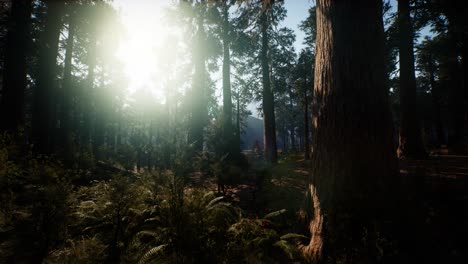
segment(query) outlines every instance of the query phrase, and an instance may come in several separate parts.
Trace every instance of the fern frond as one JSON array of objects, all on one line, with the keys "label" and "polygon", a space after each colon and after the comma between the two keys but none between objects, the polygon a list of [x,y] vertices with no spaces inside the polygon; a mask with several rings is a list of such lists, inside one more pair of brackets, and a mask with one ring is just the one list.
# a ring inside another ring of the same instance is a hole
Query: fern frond
[{"label": "fern frond", "polygon": [[307,240],[311,239],[306,236],[299,234],[293,233],[289,233],[287,234],[286,234],[280,237],[281,240],[290,240],[295,239]]},{"label": "fern frond", "polygon": [[206,208],[210,208],[211,207],[218,202],[223,199],[224,199],[224,196],[220,196],[222,197],[218,197],[210,201],[206,207]]},{"label": "fern frond", "polygon": [[292,260],[300,258],[301,255],[299,250],[295,245],[291,244],[285,240],[280,240],[275,243],[274,246],[281,248],[283,251],[288,257],[288,258]]},{"label": "fern frond", "polygon": [[149,262],[150,260],[155,258],[157,257],[161,257],[168,245],[166,244],[165,244],[158,246],[151,249],[146,253],[145,253],[138,263],[140,264],[144,264]]},{"label": "fern frond", "polygon": [[285,209],[280,209],[282,210],[272,212],[266,215],[264,218],[265,219],[273,218],[279,216],[283,214],[288,210]]},{"label": "fern frond", "polygon": [[136,236],[139,240],[140,239],[144,237],[151,237],[155,238],[159,237],[159,234],[156,232],[151,231],[147,230],[143,230],[145,231],[141,231],[136,234]]},{"label": "fern frond", "polygon": [[149,218],[143,221],[146,223],[159,222],[161,221],[160,217],[152,217],[154,218]]}]

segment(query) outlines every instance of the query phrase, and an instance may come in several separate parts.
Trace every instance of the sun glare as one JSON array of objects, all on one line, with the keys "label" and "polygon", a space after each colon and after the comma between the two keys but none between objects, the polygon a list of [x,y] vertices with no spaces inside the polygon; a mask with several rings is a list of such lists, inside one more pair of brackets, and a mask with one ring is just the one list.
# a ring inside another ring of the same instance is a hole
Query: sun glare
[{"label": "sun glare", "polygon": [[143,0],[139,1],[131,0],[119,0],[114,3],[120,10],[123,23],[126,27],[126,36],[120,44],[116,56],[123,62],[129,83],[129,90],[132,92],[138,89],[148,89],[157,97],[163,97],[163,90],[159,87],[159,83],[155,81],[168,74],[162,71],[157,69],[158,62],[158,55],[164,52],[161,47],[164,42],[170,35],[177,34],[178,29],[163,22],[164,10],[172,3],[168,0]]}]

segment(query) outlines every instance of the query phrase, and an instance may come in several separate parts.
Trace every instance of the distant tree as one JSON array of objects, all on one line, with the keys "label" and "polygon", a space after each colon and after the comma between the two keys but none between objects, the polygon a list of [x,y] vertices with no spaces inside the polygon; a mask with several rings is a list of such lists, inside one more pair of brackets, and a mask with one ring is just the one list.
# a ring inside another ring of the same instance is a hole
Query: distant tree
[{"label": "distant tree", "polygon": [[38,61],[37,78],[35,86],[33,108],[33,120],[32,124],[33,136],[36,151],[47,153],[53,151],[53,141],[55,134],[56,100],[57,90],[56,75],[57,77],[57,59],[59,47],[59,41],[61,30],[63,25],[62,18],[64,2],[60,1],[45,0],[47,11],[44,28],[40,41],[40,48]]},{"label": "distant tree", "polygon": [[[368,258],[377,255],[377,232],[382,231],[384,215],[390,212],[391,194],[397,181],[398,173],[396,154],[393,144],[392,116],[389,107],[386,79],[384,53],[384,36],[382,16],[382,2],[377,0],[369,1],[353,1],[319,0],[317,4],[317,34],[314,91],[314,103],[316,110],[313,116],[313,142],[311,180],[308,191],[314,208],[313,218],[310,223],[311,241],[305,251],[312,263],[323,263],[330,259],[337,261],[356,262],[364,261],[377,262]],[[365,235],[366,241],[361,240]]]},{"label": "distant tree", "polygon": [[466,16],[468,9],[464,1],[456,0],[449,0],[445,1],[439,0],[427,0],[421,5],[429,23],[431,24],[435,32],[446,36],[449,41],[447,44],[451,46],[451,56],[444,59],[451,65],[446,77],[450,80],[451,84],[448,88],[449,96],[448,100],[450,113],[448,128],[448,146],[452,151],[461,152],[466,151],[468,139],[468,93],[466,88],[468,81],[468,47],[468,33],[467,35],[468,22]]},{"label": "distant tree", "polygon": [[61,113],[60,120],[61,142],[61,146],[66,156],[70,158],[72,154],[73,149],[72,113],[73,97],[74,95],[72,91],[73,87],[72,78],[72,62],[74,51],[76,27],[76,15],[72,9],[68,17],[68,32],[64,62],[64,68],[62,84],[61,91]]},{"label": "distant tree", "polygon": [[432,112],[433,122],[435,129],[435,146],[438,147],[446,143],[444,129],[444,125],[442,119],[443,114],[442,111],[442,107],[445,103],[442,88],[442,84],[438,81],[439,77],[441,49],[440,42],[440,38],[432,39],[426,37],[418,47],[417,60],[418,70],[420,71],[421,75],[429,85],[432,102]]},{"label": "distant tree", "polygon": [[30,45],[31,15],[32,9],[32,0],[19,0],[12,2],[11,13],[7,26],[6,44],[4,53],[3,78],[2,92],[0,104],[0,116],[1,114],[0,124],[1,128],[5,130],[13,131],[25,125],[24,109],[25,105],[25,92],[27,84],[27,61],[28,49]]},{"label": "distant tree", "polygon": [[233,110],[232,100],[231,83],[231,48],[230,48],[232,40],[232,26],[230,21],[229,14],[230,7],[233,3],[233,1],[224,0],[221,5],[222,21],[222,32],[223,54],[223,118],[223,134],[226,141],[226,153],[234,154],[235,148],[233,125],[232,124],[233,120],[232,116]]},{"label": "distant tree", "polygon": [[270,75],[272,90],[274,93],[274,97],[277,104],[275,104],[275,115],[278,133],[284,142],[283,151],[285,151],[290,147],[292,151],[296,150],[296,129],[298,126],[298,108],[297,95],[294,90],[293,71],[296,60],[296,53],[294,48],[295,34],[290,28],[280,28],[270,31],[271,41],[269,50],[270,70]]},{"label": "distant tree", "polygon": [[193,71],[191,88],[188,92],[190,100],[189,105],[188,143],[193,145],[193,150],[197,152],[203,151],[204,145],[204,131],[208,121],[208,100],[209,88],[207,67],[208,51],[208,36],[205,26],[207,15],[207,6],[205,1],[194,1],[189,3],[189,1],[182,1],[181,6],[185,11],[186,18],[188,18],[189,23],[192,23],[190,28],[193,30],[191,38],[193,43],[191,46]]},{"label": "distant tree", "polygon": [[307,47],[300,52],[295,71],[296,87],[297,90],[300,95],[304,113],[303,121],[304,125],[304,159],[310,159],[310,130],[309,126],[311,118],[309,110],[312,99],[313,93],[314,71],[315,54],[314,56],[316,37],[317,31],[316,10],[315,6],[309,9],[309,14],[305,21],[301,21],[300,28],[306,35],[304,43]]},{"label": "distant tree", "polygon": [[424,158],[426,155],[421,135],[420,121],[418,116],[418,112],[414,108],[417,103],[415,69],[414,49],[413,45],[414,39],[414,35],[410,12],[410,0],[398,0],[398,22],[399,40],[400,74],[400,111],[401,115],[400,126],[400,132],[398,154],[399,158]]},{"label": "distant tree", "polygon": [[275,121],[274,98],[274,94],[272,90],[270,76],[269,53],[269,49],[270,41],[268,33],[270,22],[273,2],[269,2],[265,4],[260,16],[261,38],[261,54],[262,76],[262,83],[263,87],[262,96],[263,116],[264,126],[264,140],[265,156],[266,160],[272,163],[276,163],[277,161],[276,122]]},{"label": "distant tree", "polygon": [[311,105],[313,89],[311,88],[314,80],[313,75],[313,70],[315,58],[313,53],[310,48],[306,48],[300,51],[294,71],[295,88],[299,98],[303,111],[303,126],[304,130],[303,132],[304,142],[303,146],[304,154],[304,159],[310,159],[310,129],[309,125],[311,118],[309,109],[311,108]]}]

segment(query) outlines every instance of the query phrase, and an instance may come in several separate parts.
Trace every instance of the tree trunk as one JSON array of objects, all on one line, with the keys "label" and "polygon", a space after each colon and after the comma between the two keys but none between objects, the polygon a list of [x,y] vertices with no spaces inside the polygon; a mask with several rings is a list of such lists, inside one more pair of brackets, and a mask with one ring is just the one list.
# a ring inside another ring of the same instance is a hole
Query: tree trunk
[{"label": "tree trunk", "polygon": [[[236,147],[238,152],[240,153],[241,151],[241,132],[240,107],[240,95],[239,93],[236,101],[237,105],[236,126]],[[240,91],[238,92],[240,93]]]},{"label": "tree trunk", "polygon": [[204,139],[204,127],[207,120],[207,113],[205,95],[206,75],[204,50],[205,36],[202,19],[200,17],[198,23],[197,41],[193,57],[195,70],[194,71],[192,91],[193,99],[191,100],[192,108],[192,113],[188,138],[189,144],[193,144],[194,148],[194,151],[198,152],[203,151]]},{"label": "tree trunk", "polygon": [[230,52],[229,22],[229,5],[226,0],[223,4],[223,41],[223,52],[224,56],[223,61],[223,122],[224,120],[223,128],[224,136],[226,147],[225,152],[232,155],[235,150],[234,145],[232,118],[232,107],[231,88],[230,69],[231,65]]},{"label": "tree trunk", "polygon": [[295,129],[295,125],[294,122],[296,118],[295,114],[294,113],[294,108],[292,96],[293,94],[290,88],[289,90],[289,110],[293,116],[289,121],[290,127],[289,126],[290,133],[291,147],[291,151],[295,151],[296,149]]},{"label": "tree trunk", "polygon": [[71,111],[73,96],[74,95],[71,91],[72,87],[72,59],[74,51],[75,24],[73,15],[70,15],[70,19],[68,27],[68,37],[66,46],[66,50],[64,64],[64,71],[62,87],[62,98],[60,123],[61,123],[60,129],[61,133],[61,145],[64,151],[66,157],[70,157],[71,152],[73,143],[72,120]]},{"label": "tree trunk", "polygon": [[262,75],[263,90],[262,97],[263,116],[264,128],[264,149],[266,162],[277,163],[277,154],[276,131],[274,104],[274,96],[271,89],[268,53],[269,48],[268,25],[269,25],[267,12],[269,12],[271,7],[268,7],[263,10],[261,17],[262,44],[261,51]]},{"label": "tree trunk", "polygon": [[[463,144],[464,152],[468,152],[468,31],[465,30],[463,33],[462,55],[463,61],[462,60],[463,65],[463,71],[464,105],[464,112],[465,116],[464,127],[464,133]],[[468,25],[465,25],[465,28],[468,28]],[[465,23],[467,23],[466,21],[465,19]]]},{"label": "tree trunk", "polygon": [[400,158],[423,158],[427,156],[422,140],[420,122],[417,110],[414,106],[417,106],[417,99],[416,86],[413,43],[414,37],[410,14],[410,7],[409,0],[398,0],[398,16],[399,34],[400,38],[399,43],[400,73],[400,97],[401,119],[399,145],[397,153]]},{"label": "tree trunk", "polygon": [[95,106],[94,110],[95,114],[94,125],[93,124],[94,129],[93,138],[92,143],[93,141],[93,154],[96,159],[104,159],[102,148],[105,144],[106,124],[107,118],[106,114],[107,112],[106,104],[107,105],[106,99],[107,95],[106,90],[104,79],[105,79],[105,70],[103,66],[101,66],[101,84],[94,89],[94,94],[93,98],[95,98]]},{"label": "tree trunk", "polygon": [[8,32],[6,38],[2,92],[0,107],[0,114],[1,116],[0,125],[3,130],[13,131],[24,125],[24,99],[27,82],[26,74],[27,68],[27,53],[29,42],[29,35],[31,20],[32,0],[18,0],[12,2],[11,15],[8,26]]},{"label": "tree trunk", "polygon": [[[394,198],[390,196],[397,180],[398,172],[396,154],[393,144],[392,120],[387,92],[384,59],[384,41],[381,0],[317,0],[317,28],[314,101],[317,111],[313,116],[314,125],[311,179],[308,194],[314,210],[310,225],[311,241],[304,251],[310,262],[315,263],[335,262],[360,263],[365,259],[377,255],[377,232],[381,232],[382,219]],[[366,262],[377,262],[377,258]]]},{"label": "tree trunk", "polygon": [[435,124],[437,147],[439,147],[446,142],[445,140],[441,115],[441,99],[442,101],[440,90],[435,80],[435,73],[436,69],[432,59],[428,61],[429,65],[428,64],[429,75],[431,90],[431,94],[433,106],[434,126]]},{"label": "tree trunk", "polygon": [[96,50],[97,44],[95,39],[91,39],[91,46],[88,51],[87,57],[88,61],[88,70],[86,80],[86,87],[84,87],[82,96],[81,101],[81,105],[83,117],[83,125],[81,129],[81,143],[83,147],[88,148],[90,147],[90,143],[92,131],[92,117],[94,106],[94,100],[93,96],[95,76],[96,60]]},{"label": "tree trunk", "polygon": [[305,160],[309,160],[310,158],[310,154],[309,135],[309,117],[308,104],[309,104],[308,100],[307,91],[307,87],[304,87],[304,158]]},{"label": "tree trunk", "polygon": [[54,100],[56,91],[56,84],[55,80],[57,72],[57,66],[56,62],[58,54],[59,43],[59,39],[62,26],[61,16],[64,3],[60,1],[50,1],[46,1],[48,10],[43,34],[41,40],[41,48],[39,56],[39,65],[37,81],[34,98],[33,113],[33,140],[35,144],[35,149],[40,152],[47,153],[53,149],[52,140],[54,133],[54,120],[56,109],[56,101]]}]

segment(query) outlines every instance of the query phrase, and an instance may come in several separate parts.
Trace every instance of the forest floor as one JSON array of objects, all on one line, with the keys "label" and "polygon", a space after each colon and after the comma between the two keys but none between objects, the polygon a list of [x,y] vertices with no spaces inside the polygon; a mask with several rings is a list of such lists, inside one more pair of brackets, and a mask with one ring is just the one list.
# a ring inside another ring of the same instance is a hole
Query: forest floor
[{"label": "forest floor", "polygon": [[461,155],[435,154],[424,160],[408,160],[400,162],[400,171],[403,181],[407,183],[408,205],[406,212],[408,216],[408,245],[413,245],[419,253],[420,260],[432,263],[468,263],[468,214],[468,156]]},{"label": "forest floor", "polygon": [[[395,253],[403,256],[407,263],[468,263],[468,156],[460,155],[452,155],[442,152],[434,152],[427,160],[406,160],[400,161],[401,191],[403,202],[399,217],[402,221],[397,228],[403,236],[403,240],[395,248]],[[307,231],[303,225],[298,223],[300,210],[304,205],[310,167],[310,161],[304,160],[300,154],[281,155],[278,164],[271,166],[267,166],[258,158],[249,158],[250,166],[245,175],[236,182],[227,186],[225,195],[237,206],[243,209],[243,217],[254,218],[262,218],[270,212],[286,209],[285,218],[293,229],[286,232],[303,232],[307,236]],[[209,191],[217,191],[216,178],[202,180],[200,174],[193,174],[186,188],[203,189]],[[0,230],[0,257],[3,249],[7,250],[12,232],[8,230]],[[98,164],[97,169],[105,180],[109,176],[119,172],[110,170],[102,164]]]},{"label": "forest floor", "polygon": [[[398,249],[406,252],[408,260],[416,261],[420,263],[468,263],[468,156],[441,154],[432,154],[427,160],[400,160],[400,170],[403,198],[406,204],[405,208],[401,208],[401,215],[404,220],[404,240]],[[268,175],[259,187],[251,182],[243,183],[228,187],[226,193],[236,204],[244,210],[248,217],[260,218],[270,212],[285,209],[289,212],[289,216],[293,218],[297,216],[304,202],[309,172],[310,162],[305,160],[299,155],[291,155],[281,158],[277,165],[269,169]]]}]

